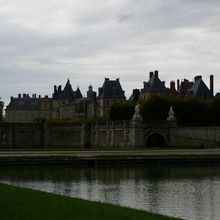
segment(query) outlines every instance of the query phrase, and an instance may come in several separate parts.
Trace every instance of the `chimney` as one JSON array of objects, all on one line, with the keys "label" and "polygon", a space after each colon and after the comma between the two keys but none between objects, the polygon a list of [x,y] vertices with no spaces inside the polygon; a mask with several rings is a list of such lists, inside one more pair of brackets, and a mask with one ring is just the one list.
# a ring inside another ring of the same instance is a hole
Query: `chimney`
[{"label": "chimney", "polygon": [[170,84],[170,88],[173,92],[175,89],[175,81],[171,81]]},{"label": "chimney", "polygon": [[21,98],[21,94],[18,94],[18,98]]},{"label": "chimney", "polygon": [[54,93],[57,93],[57,87],[58,86],[54,85]]},{"label": "chimney", "polygon": [[177,83],[177,89],[179,92],[180,86],[180,80],[178,78]]},{"label": "chimney", "polygon": [[58,87],[58,92],[61,92],[62,88],[62,86],[60,84]]},{"label": "chimney", "polygon": [[214,95],[214,76],[212,75],[210,75],[210,92],[212,98]]},{"label": "chimney", "polygon": [[202,79],[202,76],[201,75],[197,75],[196,77],[195,75],[194,81],[196,82],[201,79]]},{"label": "chimney", "polygon": [[156,70],[154,71],[155,77],[156,78],[158,78],[158,70]]},{"label": "chimney", "polygon": [[150,72],[149,75],[149,79],[151,79],[153,75],[153,72]]}]

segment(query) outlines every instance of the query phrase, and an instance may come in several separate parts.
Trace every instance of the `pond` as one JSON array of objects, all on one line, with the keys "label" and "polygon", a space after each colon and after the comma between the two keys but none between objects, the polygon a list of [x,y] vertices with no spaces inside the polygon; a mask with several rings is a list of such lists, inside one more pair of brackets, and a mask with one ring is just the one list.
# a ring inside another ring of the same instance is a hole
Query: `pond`
[{"label": "pond", "polygon": [[0,167],[0,181],[18,186],[22,186],[68,196],[111,203],[149,211],[192,220],[216,220],[220,218],[220,165],[166,165],[162,164],[155,166],[151,165],[128,167],[123,166],[121,167],[101,167],[95,168],[62,166],[53,166],[47,167],[43,166],[25,167]]}]

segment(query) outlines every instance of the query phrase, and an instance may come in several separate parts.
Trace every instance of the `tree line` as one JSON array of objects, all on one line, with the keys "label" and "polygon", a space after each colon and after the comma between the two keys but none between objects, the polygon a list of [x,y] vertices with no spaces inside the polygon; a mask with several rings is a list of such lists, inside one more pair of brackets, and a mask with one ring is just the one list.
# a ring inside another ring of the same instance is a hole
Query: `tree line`
[{"label": "tree line", "polygon": [[0,99],[0,121],[4,120],[3,119],[3,112],[4,104]]},{"label": "tree line", "polygon": [[[216,97],[210,100],[207,100],[190,97],[184,97],[186,98],[163,95],[152,95],[148,100],[144,102],[140,102],[140,112],[142,117],[144,121],[151,121],[166,120],[170,107],[172,106],[179,125],[201,126],[212,125],[220,125],[220,97]],[[112,107],[110,111],[110,120],[130,120],[134,113],[134,108],[137,103],[127,101],[124,103],[115,103]]]}]

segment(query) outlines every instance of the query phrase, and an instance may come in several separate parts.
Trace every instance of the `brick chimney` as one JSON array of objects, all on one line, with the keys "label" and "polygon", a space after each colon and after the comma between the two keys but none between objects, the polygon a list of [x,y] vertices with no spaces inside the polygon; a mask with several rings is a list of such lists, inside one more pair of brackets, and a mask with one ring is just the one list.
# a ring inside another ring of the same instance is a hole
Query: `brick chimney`
[{"label": "brick chimney", "polygon": [[58,86],[54,85],[54,93],[57,93],[57,87]]},{"label": "brick chimney", "polygon": [[177,83],[177,89],[179,92],[180,86],[180,80],[178,78]]},{"label": "brick chimney", "polygon": [[138,101],[140,96],[140,93],[139,89],[133,89],[133,101]]},{"label": "brick chimney", "polygon": [[214,95],[214,76],[212,75],[210,75],[210,93],[213,98]]},{"label": "brick chimney", "polygon": [[175,81],[171,81],[170,84],[170,93],[174,95],[176,94]]},{"label": "brick chimney", "polygon": [[158,78],[158,70],[155,70],[154,72],[155,78]]},{"label": "brick chimney", "polygon": [[58,92],[60,93],[62,90],[62,86],[60,84],[58,87]]}]

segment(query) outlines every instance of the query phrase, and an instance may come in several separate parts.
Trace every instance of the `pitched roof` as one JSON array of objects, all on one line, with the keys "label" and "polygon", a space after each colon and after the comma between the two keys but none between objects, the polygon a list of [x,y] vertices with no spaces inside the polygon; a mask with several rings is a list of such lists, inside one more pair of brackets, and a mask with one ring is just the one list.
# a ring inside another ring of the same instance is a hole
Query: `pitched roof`
[{"label": "pitched roof", "polygon": [[160,92],[164,92],[168,89],[165,87],[165,83],[160,80],[158,76],[158,72],[156,70],[154,75],[152,71],[152,75],[150,75],[150,78],[148,82],[144,82],[144,90],[155,91]]},{"label": "pitched roof", "polygon": [[199,97],[210,97],[211,95],[210,91],[202,79],[198,79],[188,91],[188,92],[194,96]]},{"label": "pitched roof", "polygon": [[29,97],[15,98],[14,99],[12,96],[11,101],[7,107],[6,106],[6,110],[41,110],[41,108],[42,98],[33,98]]},{"label": "pitched roof", "polygon": [[78,89],[74,92],[75,94],[75,98],[77,99],[81,99],[83,97],[79,88],[76,88]]},{"label": "pitched roof", "polygon": [[186,79],[184,79],[180,84],[180,86],[178,92],[182,95],[186,95],[187,94],[189,89],[193,87],[192,86],[195,84],[193,82]]},{"label": "pitched roof", "polygon": [[99,87],[99,94],[98,98],[101,99],[125,99],[124,91],[122,89],[121,85],[119,81],[119,79],[114,80],[110,80],[107,78],[106,77],[103,85],[100,89]]},{"label": "pitched roof", "polygon": [[53,94],[53,99],[57,100],[62,99],[66,99],[64,100],[68,99],[70,101],[74,101],[72,100],[82,98],[82,95],[80,90],[78,87],[76,91],[73,91],[72,87],[70,83],[70,80],[68,79],[66,84],[63,90],[61,90],[61,86],[58,87],[58,90],[55,90]]}]

